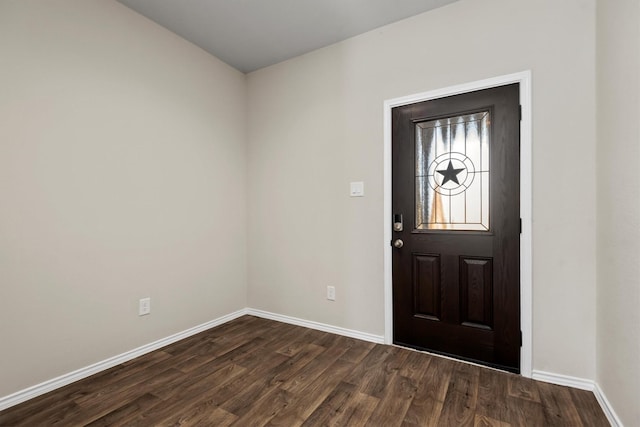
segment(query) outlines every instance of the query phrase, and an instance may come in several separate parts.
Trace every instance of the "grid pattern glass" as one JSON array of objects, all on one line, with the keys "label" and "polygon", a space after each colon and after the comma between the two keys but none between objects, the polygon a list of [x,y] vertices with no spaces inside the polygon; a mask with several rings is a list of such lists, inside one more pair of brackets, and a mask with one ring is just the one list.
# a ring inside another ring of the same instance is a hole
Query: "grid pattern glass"
[{"label": "grid pattern glass", "polygon": [[416,134],[415,179],[416,202],[415,229],[420,230],[440,230],[489,231],[490,137],[490,112],[484,112],[462,115],[417,123],[415,127]]}]

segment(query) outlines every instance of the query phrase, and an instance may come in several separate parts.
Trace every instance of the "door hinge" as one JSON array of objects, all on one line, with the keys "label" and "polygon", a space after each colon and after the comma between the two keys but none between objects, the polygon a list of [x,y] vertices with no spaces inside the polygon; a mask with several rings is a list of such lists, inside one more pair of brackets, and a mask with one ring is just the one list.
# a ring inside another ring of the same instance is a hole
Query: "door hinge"
[{"label": "door hinge", "polygon": [[522,121],[522,107],[523,106],[519,105],[519,120]]},{"label": "door hinge", "polygon": [[519,231],[521,235],[522,233],[522,218],[520,218],[519,221]]},{"label": "door hinge", "polygon": [[520,347],[522,347],[523,343],[523,338],[522,331],[520,331]]}]

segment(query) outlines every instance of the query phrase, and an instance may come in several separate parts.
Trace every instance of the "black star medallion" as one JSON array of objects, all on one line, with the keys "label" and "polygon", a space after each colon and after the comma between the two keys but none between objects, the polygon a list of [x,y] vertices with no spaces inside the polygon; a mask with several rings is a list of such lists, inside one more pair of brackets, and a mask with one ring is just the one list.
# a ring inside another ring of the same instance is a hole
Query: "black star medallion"
[{"label": "black star medallion", "polygon": [[464,168],[456,169],[454,168],[450,159],[448,166],[446,170],[439,170],[435,171],[444,176],[442,183],[440,184],[441,186],[445,184],[449,181],[452,181],[459,185],[460,185],[458,180],[457,175],[464,170]]}]

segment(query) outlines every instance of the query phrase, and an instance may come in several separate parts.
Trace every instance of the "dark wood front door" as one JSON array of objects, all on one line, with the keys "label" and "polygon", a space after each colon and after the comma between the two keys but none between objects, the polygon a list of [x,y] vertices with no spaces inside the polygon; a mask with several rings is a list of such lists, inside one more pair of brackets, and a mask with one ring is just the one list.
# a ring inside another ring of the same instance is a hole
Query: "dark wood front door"
[{"label": "dark wood front door", "polygon": [[513,84],[397,107],[392,110],[392,127],[393,291],[393,331],[396,344],[442,353],[519,373],[521,340],[520,325],[519,239],[520,235],[519,193],[520,184],[519,159],[519,124],[520,120],[519,85]]}]

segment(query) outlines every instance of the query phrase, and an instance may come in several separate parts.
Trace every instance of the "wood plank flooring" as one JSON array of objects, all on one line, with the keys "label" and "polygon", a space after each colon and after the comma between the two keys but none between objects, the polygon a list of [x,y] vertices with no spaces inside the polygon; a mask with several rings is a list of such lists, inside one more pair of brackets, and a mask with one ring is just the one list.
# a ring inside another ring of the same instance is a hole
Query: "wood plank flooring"
[{"label": "wood plank flooring", "polygon": [[609,426],[593,394],[589,392],[538,382],[514,375],[392,346],[379,345],[318,331],[249,316],[245,316],[1,412],[0,426],[171,426],[178,425],[229,426],[501,426]]}]

